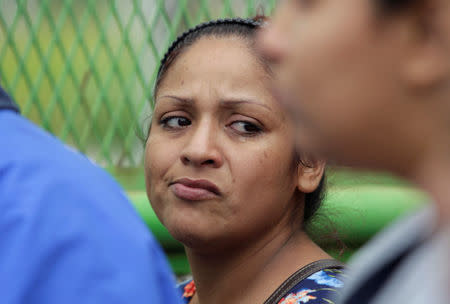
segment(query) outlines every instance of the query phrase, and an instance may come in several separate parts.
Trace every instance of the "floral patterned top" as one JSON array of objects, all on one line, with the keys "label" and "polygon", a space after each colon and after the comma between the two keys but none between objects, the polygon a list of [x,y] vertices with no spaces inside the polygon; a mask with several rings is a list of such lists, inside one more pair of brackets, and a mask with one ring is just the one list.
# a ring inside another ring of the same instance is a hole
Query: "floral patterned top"
[{"label": "floral patterned top", "polygon": [[[305,303],[312,304],[333,304],[339,290],[343,287],[343,283],[339,277],[342,275],[342,267],[331,267],[329,268],[325,268],[311,274],[304,279],[298,282],[294,287],[290,288],[287,292],[283,292],[283,286],[289,279],[284,283],[280,287],[274,294],[281,291],[282,292],[281,297],[276,298],[272,296],[264,303],[271,304],[301,304]],[[188,304],[191,300],[196,291],[195,282],[191,280],[181,284],[179,287],[182,293],[183,303]]]}]

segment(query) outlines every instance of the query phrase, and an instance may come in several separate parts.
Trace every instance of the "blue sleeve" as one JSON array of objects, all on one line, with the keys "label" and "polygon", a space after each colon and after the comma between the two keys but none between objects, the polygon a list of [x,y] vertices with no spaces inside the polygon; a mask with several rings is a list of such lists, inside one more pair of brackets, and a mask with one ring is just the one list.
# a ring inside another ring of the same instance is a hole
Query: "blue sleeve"
[{"label": "blue sleeve", "polygon": [[[13,118],[8,126],[14,126],[10,135],[0,134],[0,230],[0,280],[1,302],[12,304],[20,303],[71,304],[179,303],[172,275],[160,248],[121,190],[107,174],[83,157],[65,148],[55,139],[25,121],[16,124]],[[0,130],[5,122],[0,116]]]}]

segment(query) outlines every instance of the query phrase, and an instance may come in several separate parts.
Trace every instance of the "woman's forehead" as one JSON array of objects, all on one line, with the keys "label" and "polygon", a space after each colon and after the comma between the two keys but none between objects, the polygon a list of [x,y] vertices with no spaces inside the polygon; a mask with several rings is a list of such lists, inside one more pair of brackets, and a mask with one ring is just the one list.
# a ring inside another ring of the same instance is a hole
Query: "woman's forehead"
[{"label": "woman's forehead", "polygon": [[183,72],[210,74],[212,72],[220,72],[228,74],[244,75],[247,71],[258,76],[258,72],[262,72],[262,68],[256,50],[250,46],[249,42],[242,38],[232,36],[230,37],[204,37],[197,41],[180,55],[171,67],[179,73]]},{"label": "woman's forehead", "polygon": [[259,60],[256,54],[243,39],[235,38],[233,39],[225,37],[223,38],[216,38],[202,39],[198,41],[179,56],[167,72],[158,90],[158,95],[165,91],[176,91],[188,93],[192,93],[211,90],[217,93],[242,92],[251,95],[271,94],[269,76]]}]

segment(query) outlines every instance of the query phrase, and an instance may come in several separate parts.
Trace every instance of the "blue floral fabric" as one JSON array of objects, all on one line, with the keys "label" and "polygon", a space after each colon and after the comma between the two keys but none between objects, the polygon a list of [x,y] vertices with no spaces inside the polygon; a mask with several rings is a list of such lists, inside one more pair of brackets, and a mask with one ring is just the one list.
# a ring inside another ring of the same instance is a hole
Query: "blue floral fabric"
[{"label": "blue floral fabric", "polygon": [[[342,270],[338,269],[323,269],[311,275],[299,283],[287,293],[285,295],[277,304],[301,304],[305,303],[312,304],[319,304],[336,303],[332,300],[336,298],[339,291],[344,285],[339,276],[342,276]],[[188,304],[195,293],[195,285],[192,280],[184,283],[179,286],[183,296],[184,303]]]}]

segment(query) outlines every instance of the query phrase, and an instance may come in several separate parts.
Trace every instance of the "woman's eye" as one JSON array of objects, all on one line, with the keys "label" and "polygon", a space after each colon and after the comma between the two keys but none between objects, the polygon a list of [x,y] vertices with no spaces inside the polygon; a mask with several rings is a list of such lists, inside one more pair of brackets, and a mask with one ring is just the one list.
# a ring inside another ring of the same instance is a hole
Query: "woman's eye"
[{"label": "woman's eye", "polygon": [[190,125],[191,125],[191,121],[188,119],[184,117],[177,116],[173,116],[171,117],[167,117],[161,120],[160,123],[164,128],[171,129],[179,129],[184,128]]},{"label": "woman's eye", "polygon": [[237,122],[233,122],[230,126],[232,129],[241,134],[249,136],[259,134],[262,130],[260,127],[252,123],[243,121],[235,121]]}]

